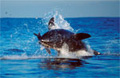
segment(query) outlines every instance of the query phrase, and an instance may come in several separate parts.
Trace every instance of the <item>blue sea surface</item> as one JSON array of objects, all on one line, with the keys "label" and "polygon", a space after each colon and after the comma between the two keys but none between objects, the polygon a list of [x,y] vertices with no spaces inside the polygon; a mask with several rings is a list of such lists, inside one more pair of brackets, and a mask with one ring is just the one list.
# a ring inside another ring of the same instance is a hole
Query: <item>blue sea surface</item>
[{"label": "blue sea surface", "polygon": [[38,39],[32,34],[40,32],[42,36],[44,33],[48,31],[48,30],[47,26],[43,24],[44,22],[42,18],[34,19],[36,18],[0,18],[0,69],[0,78],[120,78],[120,29],[119,25],[120,19],[119,17],[113,17],[115,18],[107,17],[91,17],[89,18],[65,18],[65,19],[75,31],[75,33],[88,33],[92,36],[89,38],[82,41],[84,41],[93,49],[101,53],[103,55],[94,56],[89,58],[83,59],[63,59],[57,58],[57,54],[56,51],[52,50],[52,56],[49,55],[44,48],[40,45],[39,46]]}]

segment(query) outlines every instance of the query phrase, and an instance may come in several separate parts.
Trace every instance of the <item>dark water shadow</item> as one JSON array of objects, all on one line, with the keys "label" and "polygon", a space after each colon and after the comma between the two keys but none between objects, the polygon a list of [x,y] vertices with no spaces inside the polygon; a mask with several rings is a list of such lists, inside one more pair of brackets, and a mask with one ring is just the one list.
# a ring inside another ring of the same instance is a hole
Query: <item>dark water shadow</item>
[{"label": "dark water shadow", "polygon": [[7,49],[4,51],[16,52],[24,52],[24,50],[18,49]]},{"label": "dark water shadow", "polygon": [[52,59],[54,58],[50,59],[51,58],[47,59],[41,60],[43,61],[39,63],[39,67],[43,69],[45,69],[52,70],[50,69],[55,70],[68,69],[75,69],[77,67],[83,67],[85,63],[86,64],[90,64],[82,60],[78,59],[74,59],[60,58],[56,58]]},{"label": "dark water shadow", "polygon": [[25,52],[24,50],[20,49],[13,48],[11,49],[5,49],[3,52],[4,55],[12,55],[16,54],[19,55]]}]

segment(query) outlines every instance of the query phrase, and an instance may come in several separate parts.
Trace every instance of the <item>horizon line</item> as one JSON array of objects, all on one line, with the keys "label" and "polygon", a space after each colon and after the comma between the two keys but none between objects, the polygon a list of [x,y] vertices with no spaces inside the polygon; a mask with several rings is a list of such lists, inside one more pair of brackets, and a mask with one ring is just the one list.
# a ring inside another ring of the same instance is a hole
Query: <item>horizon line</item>
[{"label": "horizon line", "polygon": [[[62,17],[65,18],[120,18],[120,16],[95,16],[91,17],[93,16],[87,17],[88,16],[84,17]],[[1,18],[33,18],[37,19],[40,18],[45,18],[43,17],[0,17]]]}]

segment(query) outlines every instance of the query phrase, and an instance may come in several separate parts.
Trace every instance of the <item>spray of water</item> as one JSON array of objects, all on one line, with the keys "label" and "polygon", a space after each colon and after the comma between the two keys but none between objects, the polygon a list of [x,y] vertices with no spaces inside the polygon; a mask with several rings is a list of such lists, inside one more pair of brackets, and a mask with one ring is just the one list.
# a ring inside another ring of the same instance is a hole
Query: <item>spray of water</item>
[{"label": "spray of water", "polygon": [[50,29],[64,29],[72,31],[74,31],[74,30],[70,25],[63,17],[62,15],[57,12],[59,11],[54,11],[52,12],[47,13],[49,14],[45,14],[45,16],[42,21],[44,22],[44,25],[48,27],[48,23],[51,18],[54,17],[55,21],[55,26],[52,28]]}]

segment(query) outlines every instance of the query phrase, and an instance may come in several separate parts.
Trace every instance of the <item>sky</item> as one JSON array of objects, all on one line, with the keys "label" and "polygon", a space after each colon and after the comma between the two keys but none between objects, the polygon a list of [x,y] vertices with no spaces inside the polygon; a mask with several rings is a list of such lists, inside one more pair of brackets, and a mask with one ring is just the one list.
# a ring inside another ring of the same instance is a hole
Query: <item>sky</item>
[{"label": "sky", "polygon": [[0,0],[0,16],[3,17],[42,17],[47,13],[53,11],[57,11],[64,17],[119,17],[120,15],[119,9],[120,5],[119,6],[120,2],[119,0]]}]

